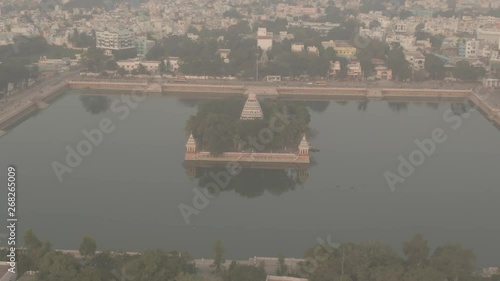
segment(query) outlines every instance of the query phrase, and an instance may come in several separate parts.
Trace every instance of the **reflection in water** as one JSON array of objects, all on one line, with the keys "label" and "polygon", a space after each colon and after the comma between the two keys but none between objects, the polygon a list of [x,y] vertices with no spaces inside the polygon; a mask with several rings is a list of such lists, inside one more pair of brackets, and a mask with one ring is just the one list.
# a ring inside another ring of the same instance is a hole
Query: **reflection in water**
[{"label": "reflection in water", "polygon": [[80,98],[80,102],[81,100],[83,107],[87,110],[85,111],[89,112],[94,115],[106,112],[110,107],[111,103],[112,100],[108,97],[104,96],[90,95],[81,95]]},{"label": "reflection in water", "polygon": [[358,108],[357,106],[358,111],[363,111],[364,113],[367,109],[367,108],[369,101],[367,100],[363,101],[362,101],[358,103]]},{"label": "reflection in water", "polygon": [[184,99],[180,98],[182,99],[178,99],[178,102],[187,107],[196,107],[200,102],[200,100],[196,99]]},{"label": "reflection in water", "polygon": [[299,106],[304,106],[313,111],[319,113],[325,112],[328,108],[330,105],[330,101],[324,100],[286,100],[286,103],[290,104],[301,105]]},{"label": "reflection in water", "polygon": [[388,105],[390,109],[394,112],[397,112],[404,111],[408,110],[408,102],[388,102]]},{"label": "reflection in water", "polygon": [[468,103],[452,103],[450,106],[451,110],[455,115],[460,116],[461,116],[470,111],[472,105]]},{"label": "reflection in water", "polygon": [[437,110],[439,107],[439,103],[433,102],[427,102],[426,104],[430,109]]},{"label": "reflection in water", "polygon": [[306,101],[305,104],[313,111],[319,113],[325,112],[328,108],[330,104],[330,101]]},{"label": "reflection in water", "polygon": [[335,104],[336,102],[339,106],[340,105],[344,106],[348,104],[348,101],[335,101]]},{"label": "reflection in water", "polygon": [[[198,186],[202,188],[207,188],[215,183],[220,188],[221,192],[226,191],[234,191],[244,197],[251,198],[262,196],[266,191],[277,196],[304,186],[305,181],[309,178],[309,173],[306,167],[299,169],[250,168],[242,168],[239,174],[230,177],[225,167],[197,167],[189,164],[185,166],[187,174],[189,178],[198,180]],[[206,191],[212,192],[210,189]],[[221,175],[227,175],[227,177]]]}]

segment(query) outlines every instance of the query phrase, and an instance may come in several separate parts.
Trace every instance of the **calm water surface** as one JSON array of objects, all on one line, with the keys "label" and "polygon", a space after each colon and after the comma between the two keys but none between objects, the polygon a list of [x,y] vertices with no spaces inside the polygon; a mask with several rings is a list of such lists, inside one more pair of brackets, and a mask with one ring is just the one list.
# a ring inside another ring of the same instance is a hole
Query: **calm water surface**
[{"label": "calm water surface", "polygon": [[[148,97],[123,120],[115,113],[101,105],[102,99],[91,99],[76,92],[70,92],[52,103],[50,107],[29,118],[0,139],[0,168],[14,163],[18,167],[20,235],[30,227],[43,239],[50,239],[57,248],[78,248],[81,237],[87,233],[95,236],[101,249],[143,250],[147,248],[158,248],[184,250],[196,257],[211,257],[213,240],[222,239],[228,257],[244,259],[255,256],[275,256],[280,253],[293,257],[302,257],[305,249],[314,245],[317,237],[331,236],[335,242],[358,242],[368,240],[385,240],[399,250],[402,242],[408,240],[416,233],[422,233],[434,247],[448,241],[456,241],[475,251],[480,266],[498,265],[500,258],[500,202],[500,132],[479,113],[475,112],[456,131],[443,118],[443,113],[451,107],[451,102],[436,104],[419,103],[357,102],[327,102],[311,104],[312,126],[315,134],[310,143],[321,151],[315,154],[307,181],[302,185],[288,182],[289,170],[280,174],[259,170],[260,178],[247,176],[234,181],[232,187],[223,192],[186,225],[178,209],[180,203],[192,205],[193,188],[203,184],[189,178],[183,166],[186,137],[184,131],[185,122],[196,110],[196,101],[156,96]],[[416,147],[414,140],[429,138],[434,128],[442,128],[448,137],[413,175],[391,192],[384,177],[386,171],[396,172],[400,155],[406,158]],[[105,117],[111,119],[116,128],[113,133],[105,135],[103,143],[94,149],[72,173],[65,174],[60,184],[51,167],[53,161],[65,162],[67,144],[74,148],[83,138],[82,131],[97,128],[100,120]],[[3,217],[7,206],[3,199],[0,204]],[[1,172],[0,181],[6,182],[6,172]],[[274,178],[270,183],[263,180],[266,176]]]}]

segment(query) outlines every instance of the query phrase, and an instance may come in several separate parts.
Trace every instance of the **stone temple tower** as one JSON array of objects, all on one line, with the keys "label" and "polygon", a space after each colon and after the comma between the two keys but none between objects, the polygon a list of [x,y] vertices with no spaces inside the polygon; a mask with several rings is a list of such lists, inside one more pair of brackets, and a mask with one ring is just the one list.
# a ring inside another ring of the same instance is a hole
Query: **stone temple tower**
[{"label": "stone temple tower", "polygon": [[241,114],[240,120],[248,120],[263,119],[263,113],[259,102],[255,94],[250,93],[249,92],[248,97]]}]

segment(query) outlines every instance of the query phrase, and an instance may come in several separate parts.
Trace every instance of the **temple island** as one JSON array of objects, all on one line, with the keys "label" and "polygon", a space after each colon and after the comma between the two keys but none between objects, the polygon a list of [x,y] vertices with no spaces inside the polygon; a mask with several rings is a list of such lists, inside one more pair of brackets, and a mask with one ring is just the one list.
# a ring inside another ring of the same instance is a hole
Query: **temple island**
[{"label": "temple island", "polygon": [[[186,167],[207,167],[219,165],[222,166],[230,162],[236,162],[243,168],[285,169],[307,170],[310,163],[310,154],[309,156],[310,144],[304,134],[295,152],[255,152],[257,151],[246,152],[242,151],[238,152],[226,152],[216,156],[199,148],[193,134],[190,134],[186,144],[185,161]],[[257,97],[253,94],[249,94],[241,113],[240,120],[251,120],[262,119],[264,115]]]}]

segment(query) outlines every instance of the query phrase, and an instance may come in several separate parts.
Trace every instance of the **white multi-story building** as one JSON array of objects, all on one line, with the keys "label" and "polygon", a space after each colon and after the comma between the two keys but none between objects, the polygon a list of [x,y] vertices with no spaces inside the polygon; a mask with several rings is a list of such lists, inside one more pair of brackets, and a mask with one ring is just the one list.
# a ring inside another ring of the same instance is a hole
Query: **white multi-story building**
[{"label": "white multi-story building", "polygon": [[273,33],[271,32],[267,32],[267,29],[265,28],[259,28],[257,34],[257,44],[262,50],[266,51],[272,49],[273,43]]},{"label": "white multi-story building", "polygon": [[385,39],[386,34],[385,30],[381,29],[370,29],[360,28],[359,35],[365,38],[375,39],[380,41],[384,41]]},{"label": "white multi-story building", "polygon": [[304,44],[298,44],[294,43],[293,45],[292,43],[291,50],[293,52],[303,52],[305,48]]},{"label": "white multi-story building", "polygon": [[468,58],[477,58],[479,53],[480,47],[480,41],[474,39],[472,40],[467,40],[465,46],[465,57]]},{"label": "white multi-story building", "polygon": [[288,34],[288,32],[286,31],[280,31],[279,34],[278,34],[274,37],[274,41],[281,42],[286,39],[290,40],[295,38],[293,34]]},{"label": "white multi-story building", "polygon": [[180,67],[180,58],[178,57],[168,57],[167,60],[164,61],[165,65],[167,65],[169,71],[176,72]]},{"label": "white multi-story building", "polygon": [[422,70],[425,68],[425,56],[421,54],[423,53],[417,52],[406,52],[405,55],[406,59],[410,64],[410,65],[415,71]]},{"label": "white multi-story building", "polygon": [[500,39],[500,29],[478,29],[477,34],[477,39],[482,40],[480,39],[493,43],[498,43]]},{"label": "white multi-story building", "polygon": [[5,33],[0,33],[0,46],[14,44],[14,35],[12,33],[8,32],[3,32]]},{"label": "white multi-story building", "polygon": [[362,70],[360,62],[356,59],[351,59],[347,65],[347,75],[352,78],[360,78],[362,75]]},{"label": "white multi-story building", "polygon": [[310,54],[315,55],[319,55],[319,51],[317,47],[313,46],[307,46],[307,53]]},{"label": "white multi-story building", "polygon": [[400,23],[396,23],[394,27],[394,32],[399,33],[407,33],[408,26],[407,23],[403,22],[398,22]]},{"label": "white multi-story building", "polygon": [[31,24],[24,24],[20,25],[14,26],[11,28],[11,32],[15,34],[24,35],[22,36],[30,37],[34,35],[35,33],[35,26]]},{"label": "white multi-story building", "polygon": [[126,30],[120,30],[115,32],[106,31],[102,31],[96,32],[96,47],[100,49],[120,50],[136,48],[135,44],[134,35],[130,31]]},{"label": "white multi-story building", "polygon": [[149,40],[145,37],[139,37],[136,41],[135,43],[137,50],[138,57],[139,56],[145,57],[151,49],[155,46],[156,42],[153,40]]},{"label": "white multi-story building", "polygon": [[386,43],[390,45],[393,43],[398,43],[406,50],[411,50],[413,47],[416,41],[416,38],[413,36],[400,35],[396,34],[397,35],[392,34],[386,36]]},{"label": "white multi-story building", "polygon": [[130,71],[138,69],[140,65],[144,66],[144,67],[148,72],[149,73],[158,73],[159,71],[161,61],[148,61],[136,59],[128,59],[130,60],[125,60],[117,61],[117,63],[118,67],[122,68],[122,66],[125,70]]}]

